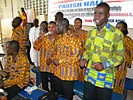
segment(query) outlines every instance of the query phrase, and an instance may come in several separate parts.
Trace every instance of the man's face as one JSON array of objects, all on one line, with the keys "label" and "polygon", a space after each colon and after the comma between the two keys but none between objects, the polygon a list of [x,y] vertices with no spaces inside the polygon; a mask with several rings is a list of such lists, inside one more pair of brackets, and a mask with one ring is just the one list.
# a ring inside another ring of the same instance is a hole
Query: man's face
[{"label": "man's face", "polygon": [[108,11],[105,7],[99,6],[100,7],[96,7],[94,13],[94,21],[97,27],[98,26],[102,26],[106,24],[109,16],[110,16]]},{"label": "man's face", "polygon": [[39,22],[36,20],[34,20],[33,23],[35,27],[38,27]]},{"label": "man's face", "polygon": [[40,30],[44,31],[47,30],[47,24],[46,23],[42,23],[40,26]]},{"label": "man's face", "polygon": [[56,23],[56,31],[58,34],[62,34],[63,32],[63,26],[62,26],[60,21]]},{"label": "man's face", "polygon": [[55,17],[55,22],[60,21],[62,18],[60,15],[56,14]]},{"label": "man's face", "polygon": [[14,19],[13,19],[12,23],[12,27],[16,28],[17,27],[21,24],[19,23],[20,21],[16,18]]},{"label": "man's face", "polygon": [[51,32],[52,34],[56,33],[56,24],[52,23],[50,24],[48,24],[48,32]]},{"label": "man's face", "polygon": [[12,49],[8,43],[7,44],[6,48],[7,50],[7,55],[12,55],[12,51],[13,53]]}]

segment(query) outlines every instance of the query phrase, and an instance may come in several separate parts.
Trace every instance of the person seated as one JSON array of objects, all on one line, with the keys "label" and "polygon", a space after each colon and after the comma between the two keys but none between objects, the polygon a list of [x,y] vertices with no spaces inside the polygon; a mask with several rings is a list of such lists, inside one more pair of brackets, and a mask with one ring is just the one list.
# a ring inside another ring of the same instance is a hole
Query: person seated
[{"label": "person seated", "polygon": [[3,70],[0,70],[0,75],[5,78],[1,84],[0,84],[2,89],[3,88],[8,95],[7,94],[7,99],[9,100],[17,95],[23,88],[27,86],[30,80],[30,66],[27,56],[22,54],[23,53],[19,53],[19,44],[16,40],[12,40],[7,42],[7,56],[8,58]]}]

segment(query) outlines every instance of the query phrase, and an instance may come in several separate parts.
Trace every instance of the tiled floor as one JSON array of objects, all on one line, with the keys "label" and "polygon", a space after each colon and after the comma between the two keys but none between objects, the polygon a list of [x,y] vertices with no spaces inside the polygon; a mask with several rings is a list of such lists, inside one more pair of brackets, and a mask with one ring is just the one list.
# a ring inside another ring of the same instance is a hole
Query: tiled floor
[{"label": "tiled floor", "polygon": [[127,100],[133,100],[133,90],[128,90]]}]

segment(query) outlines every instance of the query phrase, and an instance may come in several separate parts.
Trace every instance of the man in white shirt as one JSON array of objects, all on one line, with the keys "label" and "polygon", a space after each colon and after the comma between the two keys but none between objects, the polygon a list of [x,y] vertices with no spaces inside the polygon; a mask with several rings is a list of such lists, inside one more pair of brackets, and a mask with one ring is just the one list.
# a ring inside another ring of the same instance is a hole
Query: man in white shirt
[{"label": "man in white shirt", "polygon": [[36,86],[39,86],[41,82],[39,69],[38,69],[40,65],[40,52],[35,50],[33,47],[33,42],[38,38],[40,33],[39,20],[38,19],[34,19],[33,21],[33,25],[35,25],[30,29],[29,34],[29,39],[31,44],[30,53],[30,58],[32,62],[33,62],[35,67],[33,68],[32,69],[33,72],[36,73]]},{"label": "man in white shirt", "polygon": [[31,44],[30,55],[31,60],[34,64],[35,66],[39,66],[40,60],[39,62],[40,59],[39,52],[35,51],[35,49],[33,47],[33,42],[39,37],[40,29],[39,24],[39,20],[38,19],[34,19],[33,21],[33,25],[35,25],[30,29],[29,34],[29,39]]}]

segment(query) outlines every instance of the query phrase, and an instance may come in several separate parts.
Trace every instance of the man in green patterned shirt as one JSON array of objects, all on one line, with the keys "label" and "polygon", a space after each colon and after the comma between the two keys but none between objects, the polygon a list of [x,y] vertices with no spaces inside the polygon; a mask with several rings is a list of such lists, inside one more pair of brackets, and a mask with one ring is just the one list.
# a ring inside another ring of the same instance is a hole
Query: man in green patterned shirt
[{"label": "man in green patterned shirt", "polygon": [[104,2],[97,5],[94,11],[94,21],[96,25],[97,26],[91,29],[93,30],[88,31],[88,34],[85,46],[85,51],[81,59],[80,64],[81,67],[86,67],[85,79],[84,92],[83,100],[111,100],[113,86],[116,67],[122,63],[124,55],[123,38],[123,36],[121,32],[113,26],[108,23],[108,19],[110,15],[109,13],[110,9],[110,7],[106,2],[105,4]]}]

